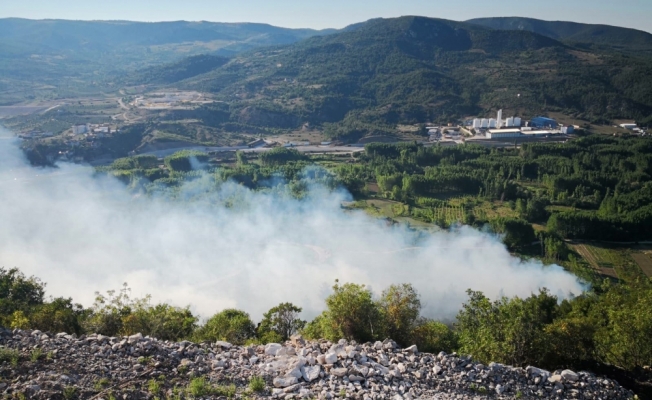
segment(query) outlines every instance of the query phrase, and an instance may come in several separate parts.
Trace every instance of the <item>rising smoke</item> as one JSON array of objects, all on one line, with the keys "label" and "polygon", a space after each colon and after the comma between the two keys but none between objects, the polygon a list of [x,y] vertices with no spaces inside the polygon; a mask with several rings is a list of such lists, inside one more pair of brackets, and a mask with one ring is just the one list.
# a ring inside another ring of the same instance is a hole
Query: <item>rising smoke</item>
[{"label": "rising smoke", "polygon": [[[469,288],[482,291],[489,296],[527,296],[543,286],[562,297],[580,293],[583,287],[575,277],[558,266],[544,266],[538,262],[524,262],[511,256],[495,236],[466,227],[416,238],[414,233],[403,227],[391,227],[360,212],[343,212],[340,203],[350,197],[343,191],[331,192],[316,186],[305,199],[299,200],[277,195],[252,192],[235,184],[224,184],[216,196],[238,196],[244,206],[226,207],[213,201],[183,202],[130,194],[116,179],[96,177],[91,168],[63,163],[56,169],[38,169],[28,166],[15,140],[0,137],[0,266],[19,268],[28,275],[35,275],[47,282],[48,295],[70,297],[87,306],[92,303],[95,291],[115,289],[127,281],[136,296],[151,294],[154,301],[187,306],[205,318],[225,308],[236,307],[247,311],[256,319],[275,304],[288,301],[304,307],[304,318],[312,318],[324,309],[324,301],[334,281],[370,284],[375,293],[394,283],[412,283],[422,296],[425,317],[450,318],[459,310]],[[201,183],[194,182],[188,192],[201,190]]]}]

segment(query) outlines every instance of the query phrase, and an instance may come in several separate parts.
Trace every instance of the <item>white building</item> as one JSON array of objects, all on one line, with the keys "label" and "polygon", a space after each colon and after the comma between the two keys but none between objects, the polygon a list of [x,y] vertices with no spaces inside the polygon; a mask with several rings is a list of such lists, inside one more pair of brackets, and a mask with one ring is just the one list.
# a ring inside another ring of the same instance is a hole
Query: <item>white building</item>
[{"label": "white building", "polygon": [[520,129],[491,129],[487,131],[486,135],[488,139],[494,139],[509,138],[518,137],[522,135]]},{"label": "white building", "polygon": [[505,126],[510,127],[514,127],[514,117],[509,117],[511,118],[507,118]]},{"label": "white building", "polygon": [[481,119],[477,118],[476,117],[473,121],[473,125],[472,125],[474,129],[478,129],[481,128]]},{"label": "white building", "polygon": [[497,120],[492,118],[493,119],[489,119],[489,128],[493,128],[492,129],[497,127]]},{"label": "white building", "polygon": [[637,124],[635,123],[625,123],[618,125],[621,127],[630,130],[634,130],[634,128],[637,128]]},{"label": "white building", "polygon": [[489,123],[488,119],[484,118],[481,121],[481,128],[487,128],[489,127]]},{"label": "white building", "polygon": [[88,132],[88,126],[86,125],[74,125],[72,128],[73,134],[82,134]]},{"label": "white building", "polygon": [[520,117],[514,117],[514,126],[516,127],[520,127],[522,123],[522,121]]},{"label": "white building", "polygon": [[497,113],[497,127],[500,128],[503,126],[502,113],[502,109],[499,109]]}]

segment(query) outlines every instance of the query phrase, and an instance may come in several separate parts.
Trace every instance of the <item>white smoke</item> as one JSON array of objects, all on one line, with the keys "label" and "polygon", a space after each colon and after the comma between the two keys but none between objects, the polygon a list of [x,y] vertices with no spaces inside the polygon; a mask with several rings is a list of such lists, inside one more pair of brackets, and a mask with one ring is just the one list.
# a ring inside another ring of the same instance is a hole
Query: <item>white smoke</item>
[{"label": "white smoke", "polygon": [[[95,291],[115,289],[127,281],[136,296],[151,294],[154,301],[187,306],[205,318],[225,308],[236,307],[248,312],[257,320],[263,312],[281,302],[291,302],[304,308],[303,317],[310,319],[322,311],[334,280],[370,284],[376,294],[391,284],[410,283],[421,293],[425,317],[452,318],[465,300],[468,287],[494,298],[503,295],[527,296],[544,286],[563,298],[582,291],[581,282],[558,266],[546,266],[534,261],[524,262],[511,256],[496,237],[467,227],[414,239],[416,234],[403,227],[391,227],[361,212],[345,212],[340,205],[349,195],[342,191],[330,192],[322,188],[314,188],[306,199],[298,200],[278,195],[253,192],[234,184],[224,184],[216,194],[223,197],[237,195],[244,206],[226,207],[215,201],[174,201],[146,196],[134,197],[116,179],[95,177],[91,168],[67,164],[60,165],[58,169],[39,169],[29,166],[15,142],[0,138],[0,266],[19,268],[28,275],[35,275],[47,282],[48,295],[70,297],[87,306],[92,303]],[[188,184],[185,192],[188,196],[206,190],[206,180]]]}]

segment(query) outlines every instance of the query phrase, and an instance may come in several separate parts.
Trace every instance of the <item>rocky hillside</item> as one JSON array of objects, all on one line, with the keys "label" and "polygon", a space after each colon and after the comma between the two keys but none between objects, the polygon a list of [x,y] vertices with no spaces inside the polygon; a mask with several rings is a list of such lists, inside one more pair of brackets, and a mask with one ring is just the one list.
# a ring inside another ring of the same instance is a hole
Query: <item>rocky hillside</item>
[{"label": "rocky hillside", "polygon": [[3,330],[0,334],[0,387],[5,397],[40,399],[123,399],[257,398],[292,399],[296,398],[411,399],[541,399],[630,399],[634,395],[614,382],[585,372],[561,371],[550,372],[533,367],[516,368],[494,363],[483,365],[463,356],[441,353],[436,355],[419,352],[415,345],[401,350],[393,341],[360,344],[353,342],[306,341],[297,335],[286,343],[242,347],[223,342],[195,344],[187,341],[176,343],[144,337],[139,334],[127,337],[110,337],[95,335],[77,337],[65,333],[47,334],[39,331]]}]

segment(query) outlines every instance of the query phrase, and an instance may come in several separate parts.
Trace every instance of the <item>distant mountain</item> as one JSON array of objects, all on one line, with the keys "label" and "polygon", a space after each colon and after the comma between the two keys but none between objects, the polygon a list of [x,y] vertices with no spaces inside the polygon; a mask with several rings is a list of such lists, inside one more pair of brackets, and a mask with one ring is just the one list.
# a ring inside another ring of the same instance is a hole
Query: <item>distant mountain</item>
[{"label": "distant mountain", "polygon": [[179,83],[184,87],[212,92],[230,105],[229,110],[222,109],[211,115],[222,115],[222,122],[246,127],[261,126],[284,128],[298,127],[305,123],[323,124],[333,136],[354,136],[383,129],[397,123],[412,123],[493,112],[499,108],[506,108],[527,115],[557,110],[589,119],[634,118],[652,114],[652,67],[646,61],[617,53],[607,54],[583,50],[526,30],[495,30],[473,24],[421,17],[370,20],[338,34],[310,38],[297,43],[240,54],[218,69]]},{"label": "distant mountain", "polygon": [[483,18],[471,19],[466,22],[496,29],[529,31],[558,40],[566,42],[580,43],[592,45],[609,46],[613,48],[628,51],[643,51],[652,55],[652,34],[640,30],[606,25],[587,24],[561,21],[547,21],[529,18],[517,17],[499,17],[497,18]]},{"label": "distant mountain", "polygon": [[73,96],[77,93],[85,93],[111,81],[117,72],[172,62],[184,57],[202,54],[234,55],[240,52],[261,47],[293,43],[312,36],[332,33],[334,30],[287,29],[264,24],[242,23],[187,22],[183,21],[150,23],[122,21],[95,21],[33,20],[10,18],[0,20],[0,88],[7,87],[5,91],[0,91],[0,104],[10,104],[25,98],[54,97],[62,95],[61,85],[66,87],[66,95]]},{"label": "distant mountain", "polygon": [[211,43],[214,50],[223,49],[234,51],[241,51],[265,45],[275,45],[292,43],[316,35],[330,33],[334,30],[287,29],[264,24],[244,23],[188,22],[184,21],[150,23],[122,21],[80,21],[58,20],[33,20],[9,18],[0,20],[0,34],[4,44],[14,45],[22,49],[24,54],[65,55],[74,53],[84,55],[105,55],[118,54],[137,49],[148,49],[153,53],[182,52],[179,47],[183,44],[186,52],[192,51],[192,43]]}]

